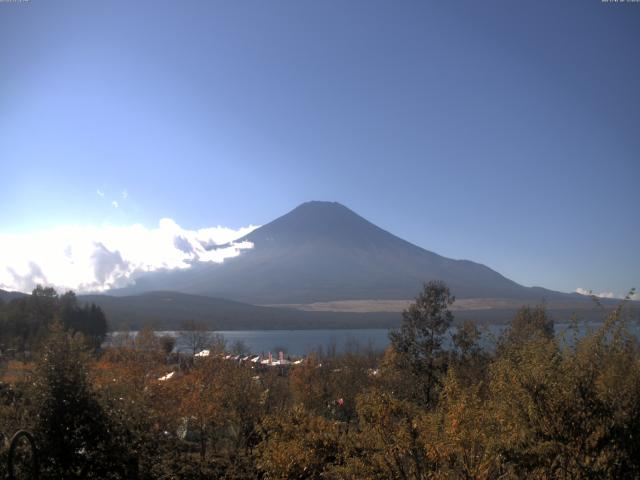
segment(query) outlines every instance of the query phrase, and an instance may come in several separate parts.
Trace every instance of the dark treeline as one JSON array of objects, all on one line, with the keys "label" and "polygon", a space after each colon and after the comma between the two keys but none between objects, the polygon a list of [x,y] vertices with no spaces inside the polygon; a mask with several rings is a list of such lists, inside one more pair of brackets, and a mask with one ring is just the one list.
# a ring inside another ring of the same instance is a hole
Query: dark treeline
[{"label": "dark treeline", "polygon": [[0,353],[9,354],[26,353],[38,348],[40,344],[47,335],[50,326],[56,318],[66,329],[84,334],[94,347],[99,347],[106,335],[108,329],[106,317],[101,309],[93,303],[80,305],[74,292],[69,291],[60,296],[54,288],[38,286],[33,290],[32,294],[20,297],[5,303],[0,300]]},{"label": "dark treeline", "polygon": [[[640,478],[640,344],[627,328],[623,303],[605,317],[601,326],[584,336],[574,326],[575,338],[565,342],[554,335],[553,321],[542,306],[521,308],[491,352],[480,349],[481,333],[470,321],[454,327],[453,349],[443,349],[444,336],[454,320],[449,308],[454,299],[445,285],[432,281],[404,314],[402,327],[390,334],[391,346],[382,354],[355,348],[343,354],[312,354],[302,364],[285,369],[223,359],[224,343],[217,339],[208,358],[178,359],[151,329],[142,330],[135,338],[123,337],[118,345],[97,353],[71,325],[53,320],[31,366],[23,363],[24,373],[0,384],[0,429],[5,435],[22,427],[33,431],[41,452],[41,479],[254,479],[509,479]],[[0,479],[7,452],[0,460]]]}]

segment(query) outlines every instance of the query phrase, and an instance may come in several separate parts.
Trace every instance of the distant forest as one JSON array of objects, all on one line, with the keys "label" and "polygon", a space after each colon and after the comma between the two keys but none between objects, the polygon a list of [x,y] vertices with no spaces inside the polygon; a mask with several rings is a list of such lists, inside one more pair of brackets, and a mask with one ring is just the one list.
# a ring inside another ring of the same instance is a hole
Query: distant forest
[{"label": "distant forest", "polygon": [[[172,353],[173,342],[147,329],[104,350],[96,348],[106,329],[105,317],[96,306],[78,306],[74,296],[40,288],[31,296],[1,307],[3,351],[0,368],[0,478],[7,476],[8,440],[18,429],[26,429],[35,441],[41,479],[509,479],[640,478],[640,344],[630,330],[624,302],[604,316],[600,327],[581,337],[577,321],[566,335],[575,335],[569,343],[554,336],[554,323],[543,306],[520,309],[491,352],[480,348],[482,333],[472,321],[455,326],[452,349],[443,349],[443,340],[454,319],[450,307],[454,300],[445,284],[431,281],[404,314],[400,328],[390,331],[390,346],[383,354],[356,347],[346,352],[315,352],[299,365],[272,366],[248,362],[240,345],[227,346],[220,337],[194,336],[194,352],[206,347],[211,353],[203,358]],[[36,465],[27,443],[14,450],[13,465],[25,479],[34,477]],[[33,359],[22,358],[21,348],[31,348]]]}]

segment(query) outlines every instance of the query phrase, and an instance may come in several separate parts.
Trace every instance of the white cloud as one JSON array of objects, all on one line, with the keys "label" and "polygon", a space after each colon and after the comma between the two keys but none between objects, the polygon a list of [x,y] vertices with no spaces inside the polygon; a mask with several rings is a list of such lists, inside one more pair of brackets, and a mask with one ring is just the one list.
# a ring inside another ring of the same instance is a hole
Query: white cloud
[{"label": "white cloud", "polygon": [[[578,287],[574,292],[584,295],[589,295],[587,296],[594,295],[600,298],[619,299],[623,299],[628,293],[622,294],[617,294],[610,291],[597,293],[590,290]],[[634,293],[630,298],[633,300],[640,300],[640,293]]]},{"label": "white cloud", "polygon": [[128,197],[128,194],[127,190],[123,190],[122,194],[122,198],[125,199],[129,198]]},{"label": "white cloud", "polygon": [[101,197],[104,197],[105,194],[99,189],[97,189],[96,192],[97,195]]},{"label": "white cloud", "polygon": [[127,285],[139,274],[160,269],[187,269],[195,262],[210,262],[221,263],[226,259],[239,255],[242,250],[254,247],[250,242],[234,242],[256,228],[251,226],[236,230],[219,226],[195,230],[184,229],[171,219],[164,217],[156,228],[147,228],[139,224],[122,227],[109,226],[99,227],[68,226],[27,234],[13,235],[0,233],[0,289],[30,292],[38,283],[52,285],[61,290],[72,289],[80,292],[102,291]]},{"label": "white cloud", "polygon": [[112,200],[112,205],[114,208],[118,208],[119,207],[119,203],[118,202],[114,200],[113,202]]}]

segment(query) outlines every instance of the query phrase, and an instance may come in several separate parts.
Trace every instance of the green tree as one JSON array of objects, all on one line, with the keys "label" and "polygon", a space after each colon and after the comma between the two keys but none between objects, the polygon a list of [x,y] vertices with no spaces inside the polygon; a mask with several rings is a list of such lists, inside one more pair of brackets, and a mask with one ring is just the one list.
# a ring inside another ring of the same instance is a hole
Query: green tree
[{"label": "green tree", "polygon": [[481,337],[481,333],[475,323],[469,320],[465,320],[462,324],[457,326],[455,331],[452,336],[452,341],[457,353],[462,359],[466,359],[478,353],[481,349],[479,343]]},{"label": "green tree", "polygon": [[50,332],[37,365],[33,386],[34,404],[36,417],[35,430],[41,456],[44,478],[63,479],[83,478],[90,479],[126,478],[127,472],[122,468],[127,462],[123,453],[124,446],[114,442],[115,430],[93,393],[89,383],[87,365],[89,361],[86,344],[81,335],[65,332],[61,323],[57,321],[50,326]]},{"label": "green tree", "polygon": [[468,384],[473,384],[480,383],[486,380],[489,355],[482,348],[480,343],[482,336],[481,332],[473,321],[467,320],[460,325],[456,326],[455,330],[452,335],[453,350],[450,353],[450,361],[449,370],[454,369],[456,374],[460,379]]},{"label": "green tree", "polygon": [[82,332],[96,350],[105,339],[108,329],[106,317],[102,309],[94,304],[79,306],[76,295],[71,290],[60,297],[54,288],[37,286],[30,295],[14,300],[0,309],[0,343],[6,348],[16,349],[19,353],[37,349],[40,342],[46,337],[48,328],[54,318],[58,318],[66,328],[74,332]]},{"label": "green tree", "polygon": [[108,329],[106,317],[102,309],[94,304],[78,305],[77,297],[74,292],[69,291],[59,297],[59,307],[60,317],[64,326],[74,332],[82,332],[92,345],[96,350],[100,346],[106,337]]},{"label": "green tree", "polygon": [[512,344],[523,344],[537,338],[553,339],[554,335],[554,322],[547,312],[543,304],[534,307],[526,306],[522,307],[516,314],[511,323],[510,328],[506,331],[503,339],[503,343]]},{"label": "green tree", "polygon": [[412,394],[414,400],[429,405],[433,404],[435,391],[440,381],[440,377],[446,369],[446,361],[442,346],[444,336],[453,321],[453,316],[449,309],[455,299],[450,293],[449,289],[443,282],[432,281],[425,284],[423,290],[412,304],[402,313],[403,323],[399,330],[390,332],[391,346],[396,353],[400,368],[406,369],[406,373],[411,376],[411,382],[416,386]]},{"label": "green tree", "polygon": [[[506,335],[512,342],[500,351],[490,367],[490,399],[487,405],[499,427],[495,434],[501,457],[507,460],[520,478],[639,478],[640,474],[640,401],[640,346],[636,337],[629,331],[619,309],[614,310],[598,329],[577,340],[575,346],[563,345],[549,335],[549,328],[531,329],[532,321],[523,322],[525,337]],[[539,308],[537,318],[544,319]],[[519,317],[529,320],[529,314]],[[539,322],[543,326],[549,322]]]}]

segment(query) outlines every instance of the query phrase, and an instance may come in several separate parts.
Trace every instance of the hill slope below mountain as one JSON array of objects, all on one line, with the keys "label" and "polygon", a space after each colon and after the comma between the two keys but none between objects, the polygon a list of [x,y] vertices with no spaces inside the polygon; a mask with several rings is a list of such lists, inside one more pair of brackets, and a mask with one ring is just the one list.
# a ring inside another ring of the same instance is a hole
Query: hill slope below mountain
[{"label": "hill slope below mountain", "polygon": [[329,328],[371,328],[396,326],[399,322],[399,315],[391,313],[306,312],[285,308],[262,307],[210,297],[185,294],[177,292],[150,292],[139,295],[117,297],[106,295],[82,295],[77,298],[82,302],[94,303],[103,309],[108,319],[111,330],[131,329],[136,330],[148,324],[158,330],[178,330],[187,321],[194,321],[203,325],[212,330],[251,330]]},{"label": "hill slope below mountain", "polygon": [[0,289],[0,300],[4,302],[8,302],[14,299],[20,298],[26,295],[26,294],[20,292],[8,291],[7,291]]},{"label": "hill slope below mountain", "polygon": [[[335,329],[348,328],[387,328],[400,326],[401,316],[396,309],[378,312],[317,310],[303,311],[290,308],[263,307],[209,297],[192,295],[175,292],[151,292],[138,295],[117,297],[106,295],[82,295],[78,297],[80,302],[92,302],[100,306],[106,313],[111,330],[137,330],[146,324],[158,330],[179,330],[186,321],[195,321],[212,330]],[[511,319],[519,306],[517,302],[504,302],[493,308],[484,308],[474,302],[469,303],[461,302],[452,306],[456,321],[472,320],[482,324],[503,323]],[[605,312],[588,302],[581,306],[561,305],[549,306],[549,312],[557,322],[568,322],[575,311],[581,320],[601,321]]]}]

